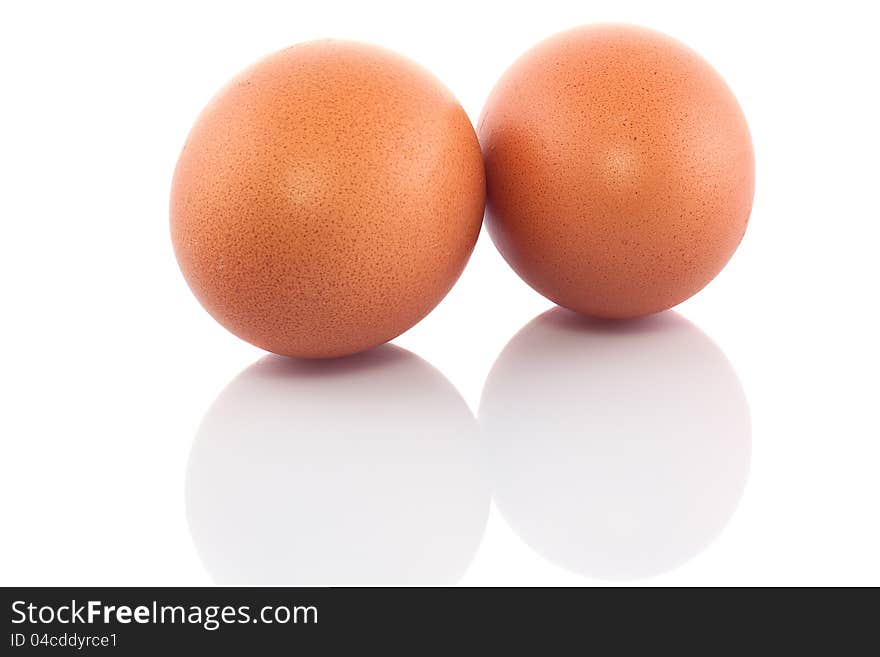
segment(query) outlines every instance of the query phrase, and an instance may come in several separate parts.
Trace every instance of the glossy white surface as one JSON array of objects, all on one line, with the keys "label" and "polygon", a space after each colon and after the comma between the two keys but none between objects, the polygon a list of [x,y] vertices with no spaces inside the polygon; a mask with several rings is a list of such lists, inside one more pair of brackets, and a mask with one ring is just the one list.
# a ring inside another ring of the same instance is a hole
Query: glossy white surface
[{"label": "glossy white surface", "polygon": [[186,476],[186,509],[192,539],[207,570],[219,584],[453,584],[461,578],[479,546],[489,511],[489,486],[479,472],[477,423],[463,399],[441,374],[408,351],[387,345],[361,355],[326,363],[300,362],[269,355],[248,368],[223,391],[203,420],[193,444]]},{"label": "glossy white surface", "polygon": [[644,578],[671,570],[698,554],[721,532],[735,511],[747,481],[751,449],[749,409],[738,380],[722,353],[691,324],[672,311],[640,322],[612,323],[586,320],[556,308],[530,322],[505,348],[489,375],[478,414],[495,504],[516,533],[546,559],[574,572],[602,579],[623,580]]},{"label": "glossy white surface", "polygon": [[[548,0],[537,5],[505,3],[155,3],[137,10],[123,3],[18,4],[0,9],[0,200],[3,300],[0,345],[0,584],[133,584],[426,582],[474,585],[713,584],[880,584],[879,260],[879,154],[876,10],[866,3],[844,2],[822,7],[743,2],[723,10],[702,2],[620,2],[604,7]],[[614,328],[573,319],[534,293],[509,270],[484,233],[460,282],[430,316],[390,346],[348,362],[302,365],[271,358],[228,334],[198,306],[177,271],[167,232],[167,201],[171,172],[186,133],[203,104],[232,74],[265,53],[304,39],[332,36],[379,42],[422,62],[452,89],[475,121],[493,83],[514,57],[543,37],[575,24],[607,20],[633,21],[668,32],[696,48],[724,75],[740,100],[754,134],[758,188],[749,231],[729,266],[703,292],[662,317]]]}]

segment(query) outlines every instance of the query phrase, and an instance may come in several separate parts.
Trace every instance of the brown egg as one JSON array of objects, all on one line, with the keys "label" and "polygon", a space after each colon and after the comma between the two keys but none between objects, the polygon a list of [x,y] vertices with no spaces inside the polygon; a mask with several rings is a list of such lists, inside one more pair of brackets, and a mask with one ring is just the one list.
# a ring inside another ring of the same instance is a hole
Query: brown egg
[{"label": "brown egg", "polygon": [[205,108],[188,137],[174,175],[171,197],[171,233],[180,268],[197,298],[217,321],[246,341],[275,353],[304,357],[333,357],[357,352],[392,339],[419,321],[445,296],[464,268],[480,229],[484,205],[484,171],[479,145],[470,120],[450,92],[420,66],[383,49],[349,42],[323,41],[298,45],[266,57],[231,81]]},{"label": "brown egg", "polygon": [[640,316],[667,309],[695,294],[718,274],[741,241],[751,212],[754,184],[753,150],[747,125],[737,101],[721,77],[691,49],[662,34],[632,26],[602,25],[583,27],[556,35],[527,52],[504,74],[488,100],[478,130],[486,164],[487,188],[487,225],[494,242],[513,269],[536,290],[556,303],[585,314],[611,318]]}]

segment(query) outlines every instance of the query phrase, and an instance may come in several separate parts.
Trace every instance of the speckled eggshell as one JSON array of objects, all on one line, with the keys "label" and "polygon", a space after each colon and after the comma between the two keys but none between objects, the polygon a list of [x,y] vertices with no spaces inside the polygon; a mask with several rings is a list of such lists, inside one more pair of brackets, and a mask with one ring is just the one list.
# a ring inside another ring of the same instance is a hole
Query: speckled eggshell
[{"label": "speckled eggshell", "polygon": [[667,309],[694,295],[719,273],[740,243],[748,222],[754,191],[754,158],[748,126],[735,97],[720,76],[697,53],[663,34],[633,26],[597,25],[560,33],[527,52],[504,74],[486,103],[478,131],[486,165],[487,187],[487,226],[497,247],[514,270],[537,291],[562,306],[589,315],[614,319],[639,316]]},{"label": "speckled eggshell", "polygon": [[445,296],[464,268],[481,226],[485,195],[484,170],[478,141],[468,117],[449,91],[421,67],[387,50],[351,42],[321,41],[298,45],[266,57],[231,81],[204,109],[189,135],[174,174],[171,197],[171,232],[178,263],[195,295],[212,316],[234,334],[270,352],[297,357],[333,357],[354,353],[390,340],[418,322]]}]

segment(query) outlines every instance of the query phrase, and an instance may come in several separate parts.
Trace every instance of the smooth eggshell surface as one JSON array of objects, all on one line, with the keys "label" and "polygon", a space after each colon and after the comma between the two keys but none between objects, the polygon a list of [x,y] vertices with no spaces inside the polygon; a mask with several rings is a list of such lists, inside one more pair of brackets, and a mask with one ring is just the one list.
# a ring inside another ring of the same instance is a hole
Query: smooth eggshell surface
[{"label": "smooth eggshell surface", "polygon": [[639,316],[670,308],[698,292],[724,267],[743,237],[751,210],[754,187],[754,159],[749,129],[735,97],[720,76],[695,52],[667,36],[637,27],[600,24],[558,34],[527,52],[503,75],[486,104],[478,131],[486,164],[487,188],[487,227],[501,253],[518,274],[536,290],[558,304],[588,315],[611,318]]},{"label": "smooth eggshell surface", "polygon": [[322,41],[298,45],[269,56],[236,77],[208,104],[192,129],[175,169],[171,198],[171,235],[181,270],[197,298],[215,319],[241,338],[274,353],[303,357],[333,357],[357,352],[392,339],[419,321],[443,298],[459,276],[471,252],[480,229],[484,205],[484,170],[478,142],[468,117],[452,95],[426,71],[402,57],[375,47],[348,42]]}]

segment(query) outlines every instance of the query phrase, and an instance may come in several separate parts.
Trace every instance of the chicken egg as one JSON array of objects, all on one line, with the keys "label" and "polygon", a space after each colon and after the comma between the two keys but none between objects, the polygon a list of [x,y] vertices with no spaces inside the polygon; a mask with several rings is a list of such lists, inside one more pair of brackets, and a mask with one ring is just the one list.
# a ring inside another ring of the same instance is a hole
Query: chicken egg
[{"label": "chicken egg", "polygon": [[364,44],[329,40],[301,44],[270,55],[234,78],[203,110],[187,139],[173,177],[170,208],[172,240],[179,265],[194,294],[211,315],[234,334],[263,349],[283,355],[315,358],[348,355],[388,341],[417,323],[445,296],[464,268],[480,229],[484,206],[484,170],[478,141],[469,119],[452,94],[426,70],[392,52]]},{"label": "chicken egg", "polygon": [[667,309],[687,299],[709,283],[726,264],[743,237],[751,211],[754,187],[754,157],[748,126],[735,96],[714,69],[690,48],[660,33],[632,26],[602,25],[577,28],[554,36],[526,53],[504,74],[487,101],[478,129],[486,165],[487,187],[487,227],[498,249],[515,271],[537,291],[562,306],[589,315],[608,318],[636,317]]}]

